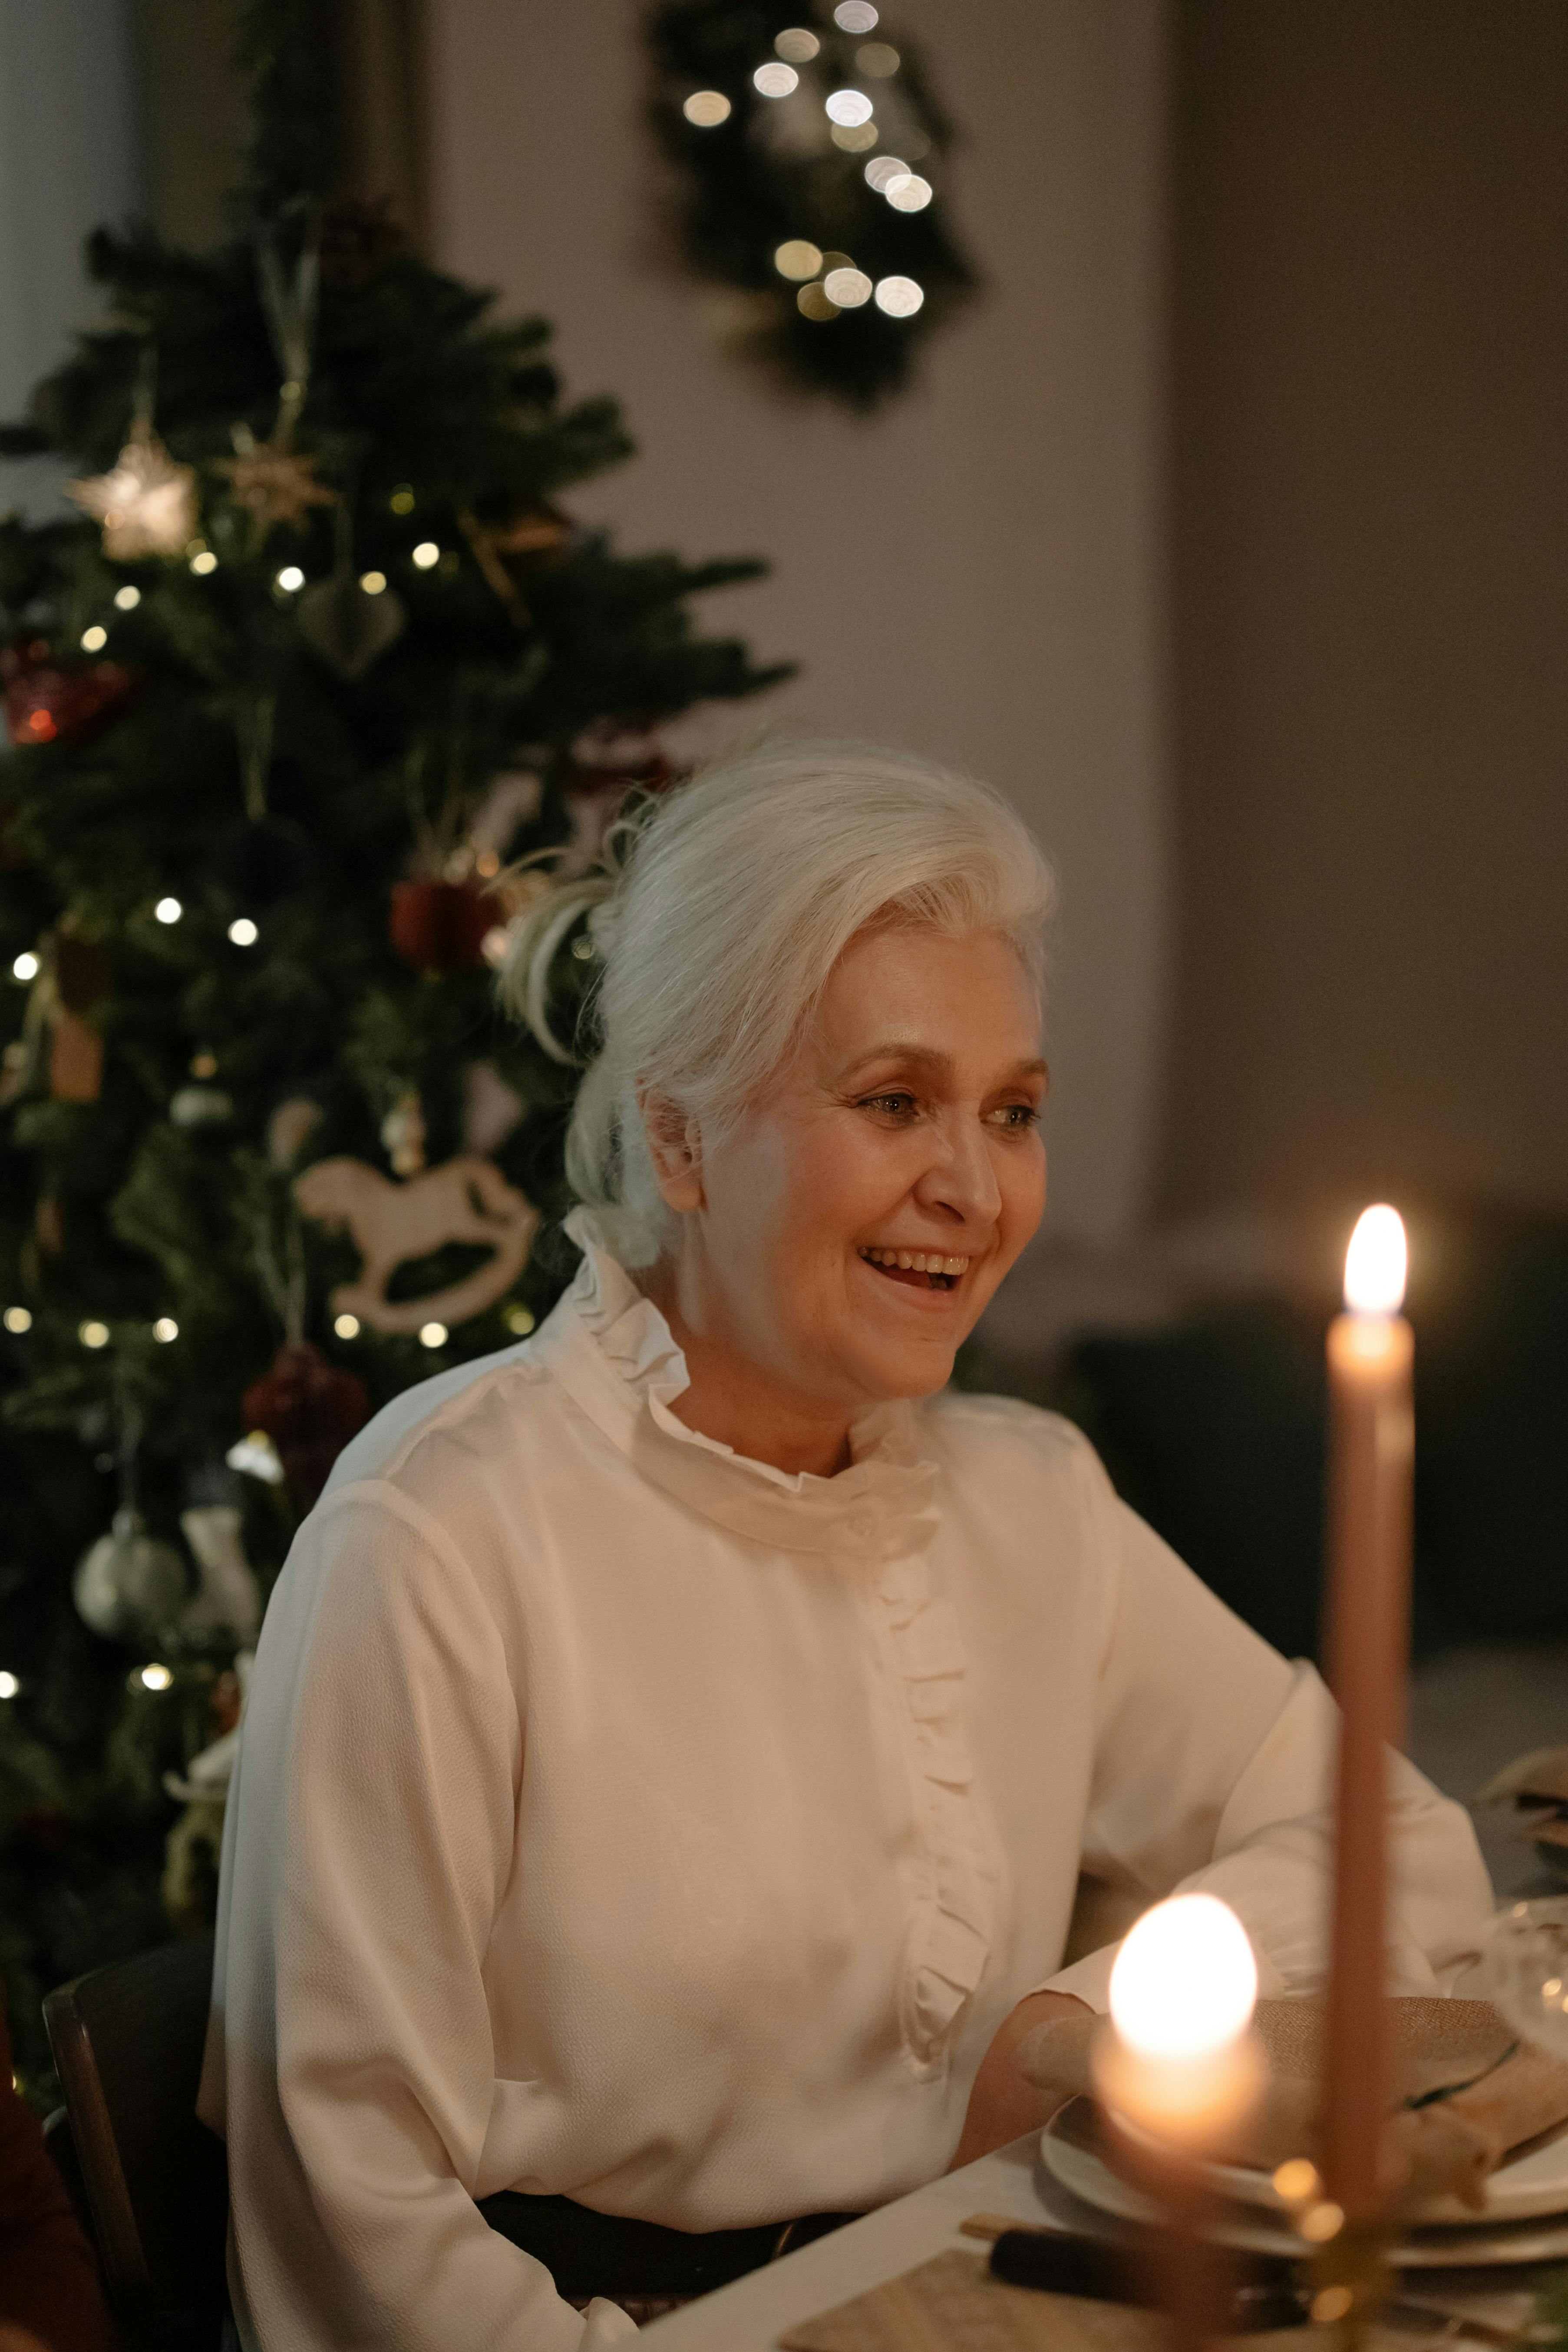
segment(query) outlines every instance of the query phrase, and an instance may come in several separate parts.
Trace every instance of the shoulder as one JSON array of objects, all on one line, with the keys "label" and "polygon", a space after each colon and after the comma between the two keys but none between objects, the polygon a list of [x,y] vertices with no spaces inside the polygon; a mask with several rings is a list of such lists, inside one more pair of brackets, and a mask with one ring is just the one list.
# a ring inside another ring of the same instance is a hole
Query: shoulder
[{"label": "shoulder", "polygon": [[1109,1481],[1092,1445],[1081,1431],[1065,1417],[1011,1398],[949,1391],[931,1400],[923,1410],[927,1430],[949,1472],[963,1480],[1008,1474],[1021,1481],[1110,1493]]},{"label": "shoulder", "polygon": [[419,1382],[386,1403],[339,1454],[321,1498],[324,1504],[346,1490],[370,1482],[417,1491],[447,1475],[458,1479],[515,1445],[519,1430],[551,1407],[552,1384],[532,1355],[529,1341]]}]

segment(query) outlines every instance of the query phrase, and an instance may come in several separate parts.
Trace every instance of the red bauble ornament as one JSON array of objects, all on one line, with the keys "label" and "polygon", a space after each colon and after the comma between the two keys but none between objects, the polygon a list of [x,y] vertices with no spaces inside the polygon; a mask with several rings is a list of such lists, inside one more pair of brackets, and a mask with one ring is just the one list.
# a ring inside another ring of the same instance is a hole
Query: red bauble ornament
[{"label": "red bauble ornament", "polygon": [[121,713],[140,684],[138,674],[121,664],[105,661],[64,667],[54,662],[47,639],[20,640],[0,653],[0,679],[8,733],[14,745],[35,745],[54,741],[84,742]]},{"label": "red bauble ornament", "polygon": [[364,1384],[352,1373],[332,1365],[313,1344],[300,1342],[282,1345],[268,1373],[247,1389],[240,1405],[246,1429],[266,1432],[276,1446],[296,1507],[303,1513],[316,1502],[341,1450],[369,1419],[370,1402]]},{"label": "red bauble ornament", "polygon": [[468,885],[433,879],[399,882],[393,887],[389,929],[392,946],[407,963],[422,971],[451,971],[476,967],[483,961],[482,942],[490,929],[506,923],[506,912],[497,898]]}]

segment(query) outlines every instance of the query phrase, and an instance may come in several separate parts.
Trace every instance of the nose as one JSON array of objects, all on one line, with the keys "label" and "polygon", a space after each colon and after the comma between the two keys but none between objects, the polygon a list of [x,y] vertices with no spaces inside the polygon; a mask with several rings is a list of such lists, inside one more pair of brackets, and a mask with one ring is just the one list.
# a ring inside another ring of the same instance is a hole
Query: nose
[{"label": "nose", "polygon": [[1002,1198],[987,1136],[975,1119],[957,1115],[941,1122],[935,1132],[941,1143],[913,1191],[917,1202],[961,1223],[984,1229],[994,1224],[1000,1216]]}]

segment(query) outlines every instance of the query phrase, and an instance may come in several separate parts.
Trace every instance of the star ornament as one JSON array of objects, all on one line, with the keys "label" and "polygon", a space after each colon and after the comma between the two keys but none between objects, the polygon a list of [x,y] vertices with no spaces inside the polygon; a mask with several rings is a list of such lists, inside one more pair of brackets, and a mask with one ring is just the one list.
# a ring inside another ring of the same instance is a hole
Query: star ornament
[{"label": "star ornament", "polygon": [[262,445],[218,463],[217,470],[227,476],[234,499],[252,512],[263,536],[279,522],[296,530],[303,528],[310,507],[335,504],[336,493],[315,479],[315,459]]},{"label": "star ornament", "polygon": [[149,556],[179,554],[195,532],[197,519],[195,468],[174,462],[159,438],[145,427],[135,431],[112,468],[104,475],[73,481],[67,486],[68,497],[102,524],[104,553],[117,562],[134,562]]}]

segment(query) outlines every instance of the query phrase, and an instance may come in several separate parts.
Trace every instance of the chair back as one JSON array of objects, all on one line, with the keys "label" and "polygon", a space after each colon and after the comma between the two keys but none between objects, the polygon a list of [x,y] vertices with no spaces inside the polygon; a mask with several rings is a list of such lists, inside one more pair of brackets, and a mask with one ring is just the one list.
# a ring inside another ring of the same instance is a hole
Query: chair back
[{"label": "chair back", "polygon": [[227,2211],[226,2154],[223,2144],[195,2115],[210,1997],[214,1939],[173,1944],[92,1971],[47,1996],[45,2020],[110,2300],[127,2330],[146,2343],[216,2352],[227,2306],[225,2264]]}]

